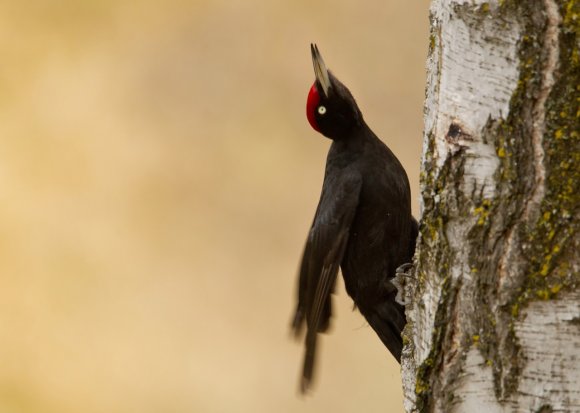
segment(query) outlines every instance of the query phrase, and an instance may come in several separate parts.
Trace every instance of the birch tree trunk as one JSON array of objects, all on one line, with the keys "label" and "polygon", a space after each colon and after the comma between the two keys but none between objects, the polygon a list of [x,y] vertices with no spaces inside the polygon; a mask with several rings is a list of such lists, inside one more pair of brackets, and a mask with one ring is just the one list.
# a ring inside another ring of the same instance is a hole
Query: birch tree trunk
[{"label": "birch tree trunk", "polygon": [[406,412],[580,412],[580,76],[580,2],[576,0],[433,0],[431,8],[431,31],[425,111],[425,129],[421,179],[422,219],[411,285],[406,286],[408,325],[404,333],[403,376]]}]

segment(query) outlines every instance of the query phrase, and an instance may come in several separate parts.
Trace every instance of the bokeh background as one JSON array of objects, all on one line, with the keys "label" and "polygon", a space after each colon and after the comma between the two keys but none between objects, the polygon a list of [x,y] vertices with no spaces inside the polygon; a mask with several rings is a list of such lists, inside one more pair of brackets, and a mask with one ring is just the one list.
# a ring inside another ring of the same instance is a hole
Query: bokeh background
[{"label": "bokeh background", "polygon": [[0,413],[253,412],[402,412],[399,368],[359,313],[353,311],[340,279],[332,334],[323,337],[316,390],[306,398],[297,394],[303,347],[290,338],[289,330],[299,257],[319,196],[328,141],[310,129],[304,114],[306,94],[313,80],[309,43],[317,42],[329,68],[352,90],[369,124],[400,157],[409,174],[416,202],[421,144],[424,65],[428,40],[427,0],[312,1],[202,0],[194,1],[33,0],[0,2],[0,275]]}]

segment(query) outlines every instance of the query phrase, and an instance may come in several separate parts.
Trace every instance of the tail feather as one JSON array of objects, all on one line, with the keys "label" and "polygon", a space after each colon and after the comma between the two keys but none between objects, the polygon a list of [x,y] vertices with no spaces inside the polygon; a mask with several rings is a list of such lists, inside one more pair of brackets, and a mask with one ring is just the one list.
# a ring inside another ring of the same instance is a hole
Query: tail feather
[{"label": "tail feather", "polygon": [[401,334],[406,322],[404,307],[395,302],[394,297],[389,297],[388,301],[383,302],[369,311],[363,312],[363,314],[373,329],[377,334],[383,343],[400,364],[403,342]]},{"label": "tail feather", "polygon": [[317,336],[317,332],[312,332],[308,331],[305,342],[306,344],[306,352],[305,350],[303,369],[301,381],[301,386],[300,390],[303,395],[310,389],[311,385],[313,379],[314,367],[316,359],[315,359]]}]

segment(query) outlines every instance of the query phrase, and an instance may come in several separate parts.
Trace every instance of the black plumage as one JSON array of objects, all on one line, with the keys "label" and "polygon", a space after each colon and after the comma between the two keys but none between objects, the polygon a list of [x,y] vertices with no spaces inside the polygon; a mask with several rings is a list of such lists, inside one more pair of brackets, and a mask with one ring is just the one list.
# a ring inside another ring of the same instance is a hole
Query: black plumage
[{"label": "black plumage", "polygon": [[401,332],[406,322],[404,308],[395,301],[396,289],[390,282],[397,267],[412,260],[417,232],[417,223],[411,215],[409,182],[405,170],[392,152],[369,128],[349,90],[327,70],[316,46],[312,45],[311,49],[316,78],[309,95],[307,105],[307,117],[313,128],[332,140],[327,159],[324,181],[320,201],[306,243],[300,268],[297,306],[292,326],[298,336],[305,322],[307,329],[305,343],[306,348],[301,385],[302,392],[307,390],[313,378],[317,335],[327,330],[331,313],[331,295],[340,265],[347,291],[360,311],[394,357],[400,362],[402,346]]}]

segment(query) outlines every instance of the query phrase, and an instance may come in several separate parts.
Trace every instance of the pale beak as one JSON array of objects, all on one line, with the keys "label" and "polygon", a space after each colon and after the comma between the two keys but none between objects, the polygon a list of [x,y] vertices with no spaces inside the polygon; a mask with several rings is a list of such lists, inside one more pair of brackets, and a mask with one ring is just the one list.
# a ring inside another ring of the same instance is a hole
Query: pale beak
[{"label": "pale beak", "polygon": [[331,86],[328,71],[321,55],[316,45],[311,43],[311,51],[314,69],[316,79],[321,86],[323,90],[322,91],[325,97],[328,97],[328,93]]}]

